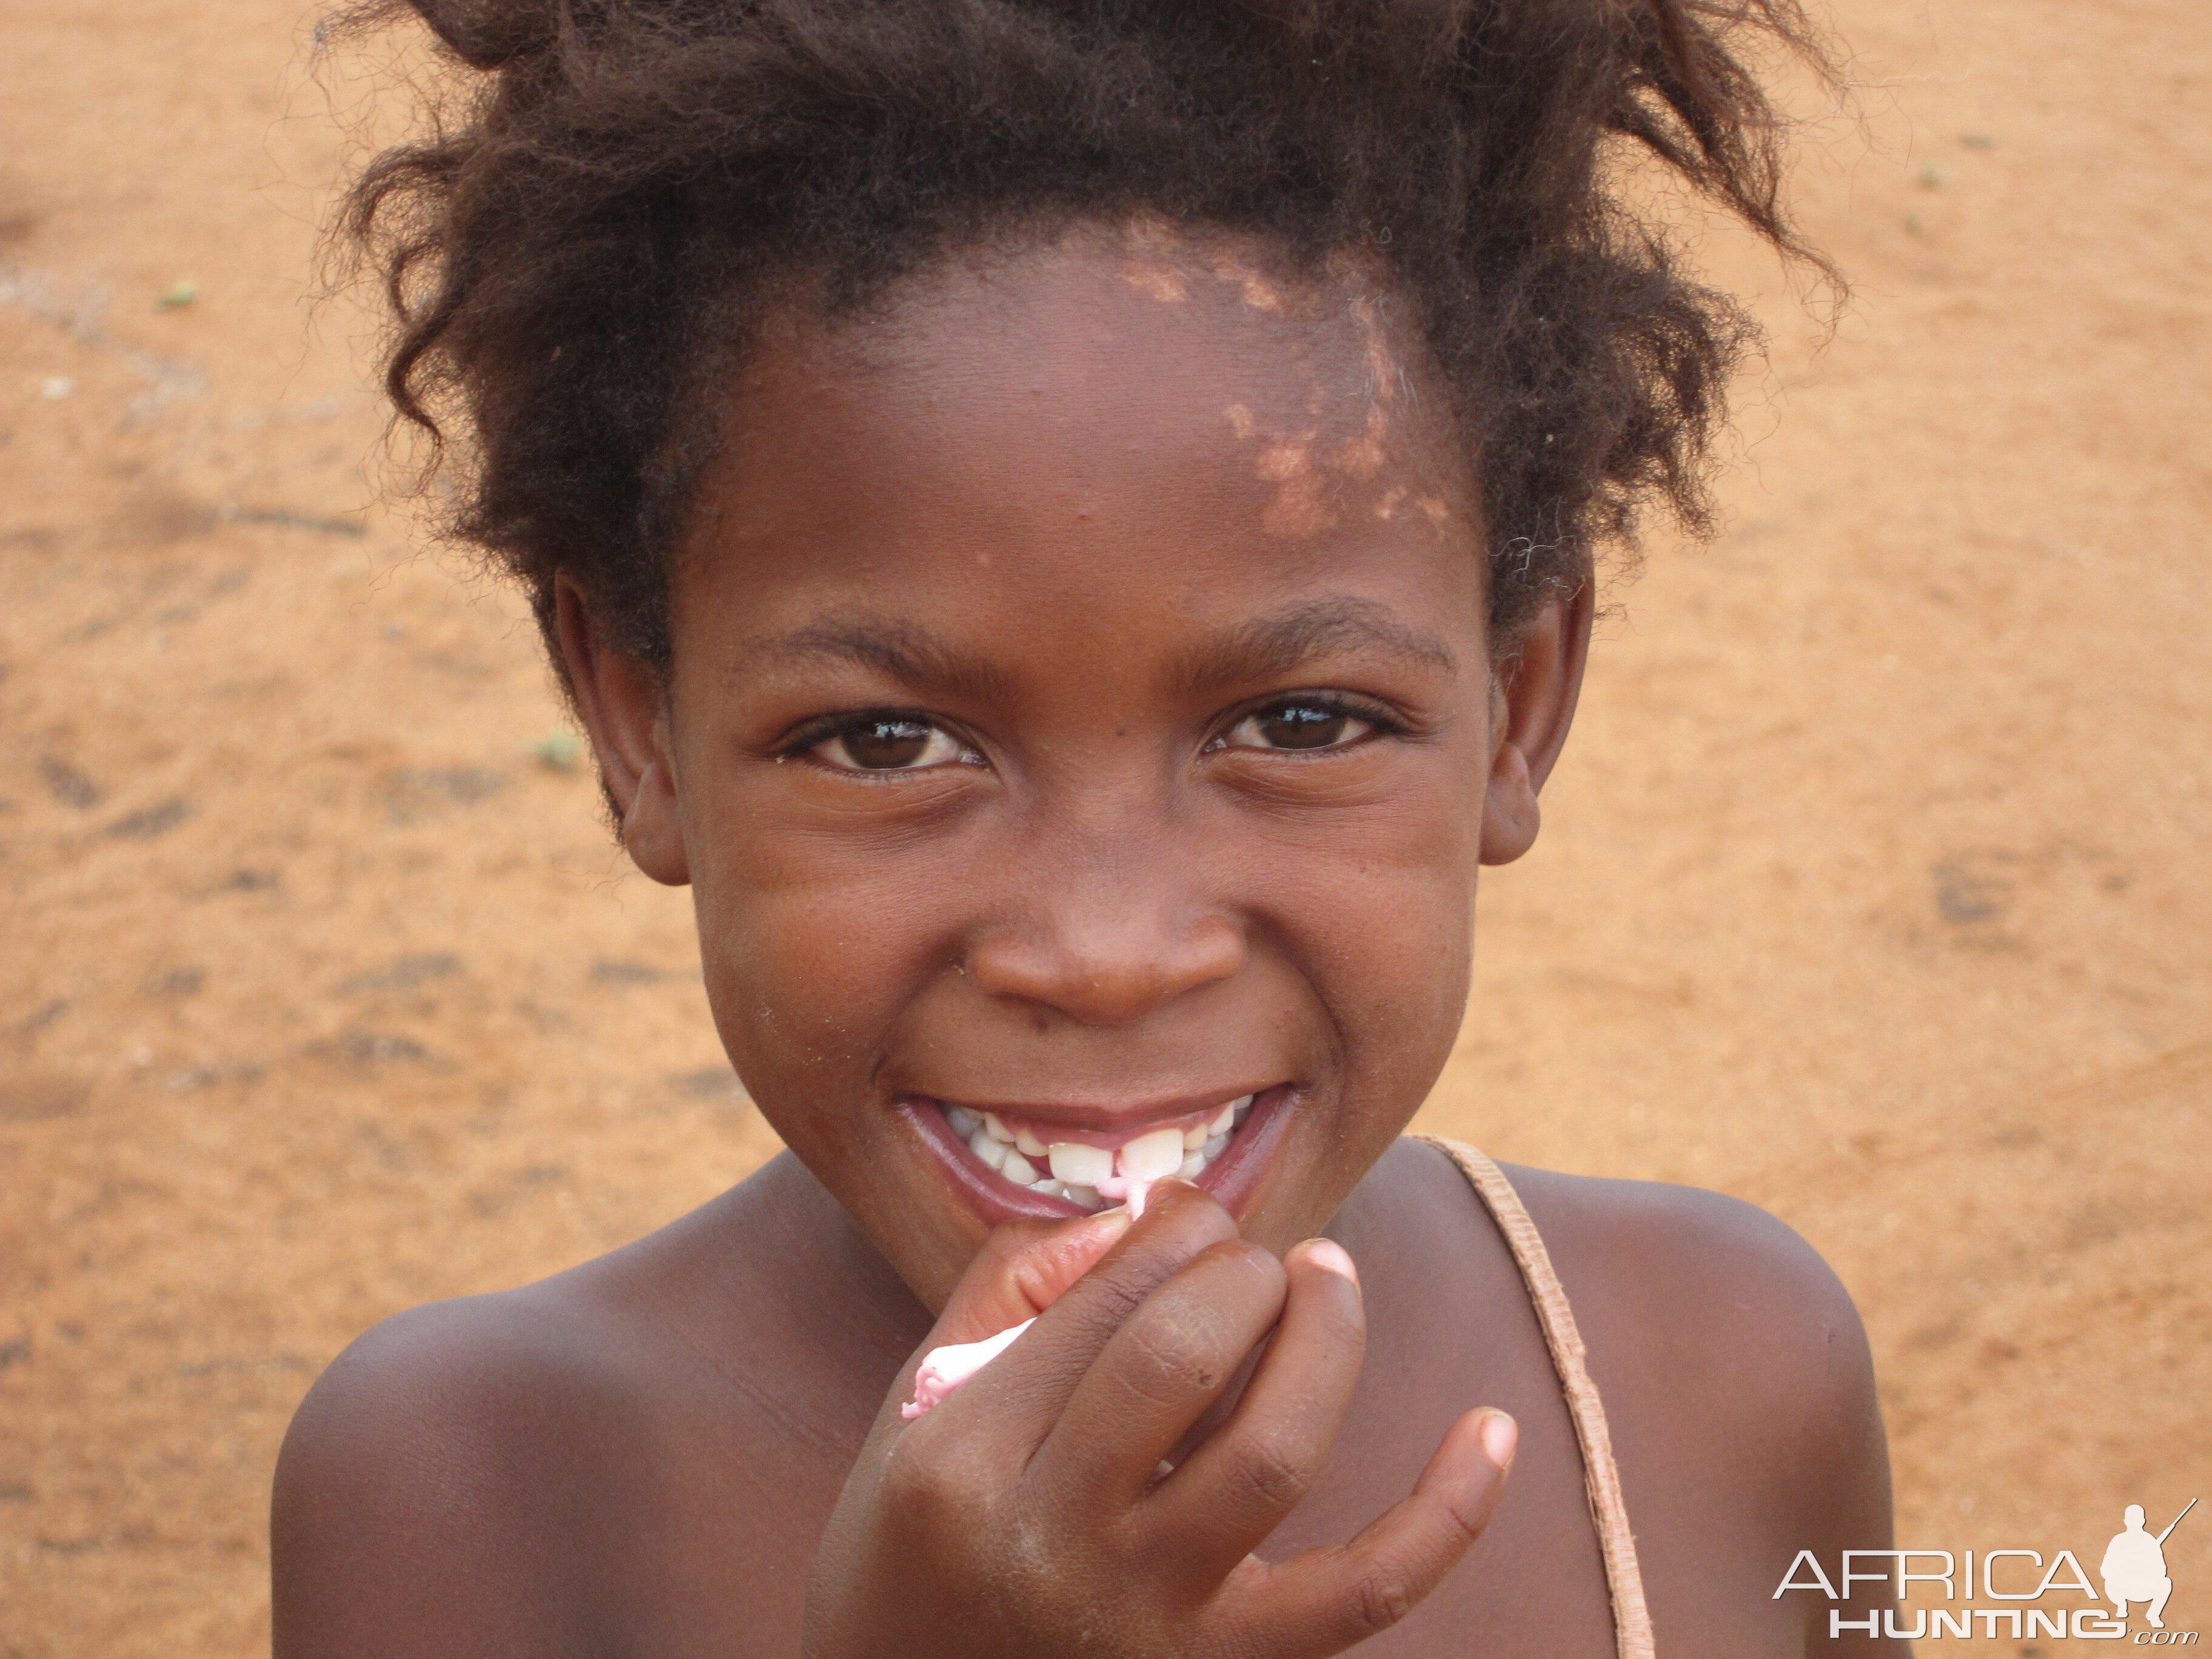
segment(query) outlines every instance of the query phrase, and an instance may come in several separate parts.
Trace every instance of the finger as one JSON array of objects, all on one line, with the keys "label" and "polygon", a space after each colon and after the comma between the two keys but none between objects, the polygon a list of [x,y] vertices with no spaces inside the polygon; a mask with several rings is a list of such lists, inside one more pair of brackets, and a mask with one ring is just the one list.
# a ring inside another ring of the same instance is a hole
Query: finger
[{"label": "finger", "polygon": [[1296,1659],[1336,1654],[1395,1625],[1437,1585],[1486,1526],[1502,1492],[1517,1437],[1517,1426],[1504,1413],[1482,1409],[1463,1416],[1449,1431],[1411,1492],[1344,1547],[1311,1551],[1273,1566],[1249,1556],[1231,1577],[1216,1604],[1218,1617],[1241,1632],[1252,1649]]},{"label": "finger", "polygon": [[1248,1356],[1276,1323],[1283,1306],[1285,1277],[1282,1265],[1261,1247],[1232,1238],[1211,1245],[1153,1292],[1115,1331],[1079,1383],[1031,1466],[1035,1475],[1079,1503],[1117,1510],[1144,1495],[1162,1462],[1228,1387]]},{"label": "finger", "polygon": [[931,1334],[927,1346],[975,1341],[1035,1317],[1054,1304],[1117,1242],[1131,1224],[1127,1211],[1118,1208],[1077,1220],[1059,1223],[1018,1219],[994,1229],[957,1285]]},{"label": "finger", "polygon": [[988,1416],[1032,1448],[1043,1441],[1060,1419],[1079,1383],[1121,1324],[1166,1280],[1209,1246],[1236,1237],[1236,1225],[1218,1203],[1186,1182],[1158,1182],[1145,1216],[1132,1224],[1093,1267],[1066,1290],[1025,1335],[923,1421],[952,1412],[971,1422]]},{"label": "finger", "polygon": [[[983,1341],[1033,1320],[1103,1255],[1131,1224],[1127,1211],[1115,1211],[1061,1224],[1018,1219],[994,1229],[956,1286],[927,1339],[901,1369],[879,1410],[875,1433],[885,1432],[906,1420],[921,1367],[946,1347]],[[1022,1449],[1024,1460],[1034,1442]]]},{"label": "finger", "polygon": [[1352,1261],[1335,1242],[1320,1238],[1296,1247],[1284,1260],[1289,1286],[1284,1310],[1272,1341],[1231,1417],[1145,1498],[1148,1527],[1176,1557],[1216,1580],[1275,1529],[1324,1468],[1357,1382],[1364,1343],[1364,1311]]}]

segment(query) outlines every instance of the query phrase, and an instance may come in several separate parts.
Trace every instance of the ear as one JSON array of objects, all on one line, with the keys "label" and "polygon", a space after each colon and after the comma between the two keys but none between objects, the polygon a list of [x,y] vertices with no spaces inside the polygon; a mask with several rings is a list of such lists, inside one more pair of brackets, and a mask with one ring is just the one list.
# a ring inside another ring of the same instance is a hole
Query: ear
[{"label": "ear", "polygon": [[664,884],[682,885],[689,882],[688,854],[684,842],[664,685],[648,662],[614,649],[595,622],[586,596],[565,574],[556,578],[556,634],[576,707],[592,742],[603,787],[617,818],[623,843],[640,871]]},{"label": "ear", "polygon": [[1574,593],[1551,599],[1520,633],[1511,656],[1498,663],[1493,689],[1493,757],[1486,796],[1480,856],[1483,864],[1499,865],[1518,859],[1533,845],[1541,820],[1537,795],[1564,746],[1582,685],[1594,612],[1594,583],[1586,577]]}]

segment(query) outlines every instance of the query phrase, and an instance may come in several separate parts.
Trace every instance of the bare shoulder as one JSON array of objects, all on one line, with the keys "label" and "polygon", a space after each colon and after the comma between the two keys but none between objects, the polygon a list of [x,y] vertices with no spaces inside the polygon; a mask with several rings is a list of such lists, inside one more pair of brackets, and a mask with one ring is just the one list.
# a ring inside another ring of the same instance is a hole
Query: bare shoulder
[{"label": "bare shoulder", "polygon": [[279,1457],[272,1507],[271,1535],[276,1654],[346,1654],[359,1650],[461,1651],[526,1638],[536,1651],[562,1652],[580,1612],[568,1589],[580,1582],[572,1554],[598,1530],[576,1524],[605,1490],[598,1477],[617,1448],[641,1389],[628,1346],[587,1297],[556,1280],[546,1285],[432,1304],[387,1319],[353,1343],[317,1382],[295,1418]]},{"label": "bare shoulder", "polygon": [[714,1638],[724,1653],[774,1652],[796,1626],[805,1559],[854,1455],[912,1340],[897,1329],[866,1346],[850,1300],[822,1291],[860,1278],[837,1253],[841,1212],[787,1160],[779,1160],[714,1201],[624,1249],[531,1286],[421,1307],[383,1322],[349,1346],[316,1383],[297,1413],[279,1457],[270,1524],[277,1659],[526,1652],[694,1651]]},{"label": "bare shoulder", "polygon": [[[1603,1306],[1606,1322],[1631,1322],[1646,1339],[1666,1338],[1663,1348],[1707,1370],[1716,1344],[1759,1366],[1784,1368],[1794,1383],[1806,1382],[1805,1368],[1844,1377],[1866,1376],[1865,1344],[1857,1313],[1838,1275],[1803,1238],[1774,1215],[1742,1200],[1687,1186],[1572,1176],[1517,1167],[1509,1171],[1580,1308]],[[1682,1339],[1692,1332],[1699,1352],[1691,1352]]]},{"label": "bare shoulder", "polygon": [[1550,1250],[1587,1345],[1589,1368],[1605,1400],[1656,1609],[1673,1604],[1679,1622],[1717,1596],[1767,1604],[1798,1549],[1883,1548],[1892,1540],[1887,1456],[1870,1353],[1857,1310],[1836,1273],[1802,1237],[1762,1208],[1717,1193],[1661,1183],[1601,1180],[1516,1168],[1510,1172]]}]

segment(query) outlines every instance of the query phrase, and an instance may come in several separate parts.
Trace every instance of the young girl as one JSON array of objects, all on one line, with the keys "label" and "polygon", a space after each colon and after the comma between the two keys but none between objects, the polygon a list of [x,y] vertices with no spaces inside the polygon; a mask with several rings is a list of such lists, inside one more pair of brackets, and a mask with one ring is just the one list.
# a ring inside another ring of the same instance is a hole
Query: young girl
[{"label": "young girl", "polygon": [[[403,415],[471,441],[459,526],[527,588],[638,866],[695,891],[708,993],[731,1059],[790,1151],[692,1216],[539,1285],[416,1310],[364,1336],[315,1387],[284,1448],[273,1520],[279,1655],[1316,1656],[1334,1653],[1738,1656],[1895,1648],[1832,1626],[1827,1600],[1775,1594],[1796,1556],[1888,1543],[1887,1469],[1864,1340],[1833,1276],[1780,1224],[1711,1194],[1497,1168],[1469,1150],[1400,1137],[1449,1053],[1466,1006],[1476,866],[1525,853],[1574,708],[1591,620],[1591,556],[1653,499],[1698,524],[1700,465],[1744,323],[1606,188],[1607,168],[1639,150],[1786,250],[1771,113],[1741,62],[1747,41],[1806,43],[1778,0],[416,0],[447,49],[485,79],[465,118],[370,169],[349,223],[382,258],[402,319],[390,383]],[[1036,1322],[927,1416],[905,1413],[922,1354]],[[1116,1198],[1173,1163],[1139,1219]]]}]

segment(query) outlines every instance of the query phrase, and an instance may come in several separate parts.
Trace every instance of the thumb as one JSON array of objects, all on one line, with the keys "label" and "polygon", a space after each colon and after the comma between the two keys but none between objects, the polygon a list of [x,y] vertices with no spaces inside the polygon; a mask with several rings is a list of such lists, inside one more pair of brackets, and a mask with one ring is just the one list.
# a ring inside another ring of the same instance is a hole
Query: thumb
[{"label": "thumb", "polygon": [[1132,1223],[1127,1208],[1119,1206],[1094,1215],[1062,1223],[1015,1221],[995,1228],[954,1290],[933,1329],[926,1347],[976,1341],[1028,1321],[1044,1311],[1106,1254]]}]

